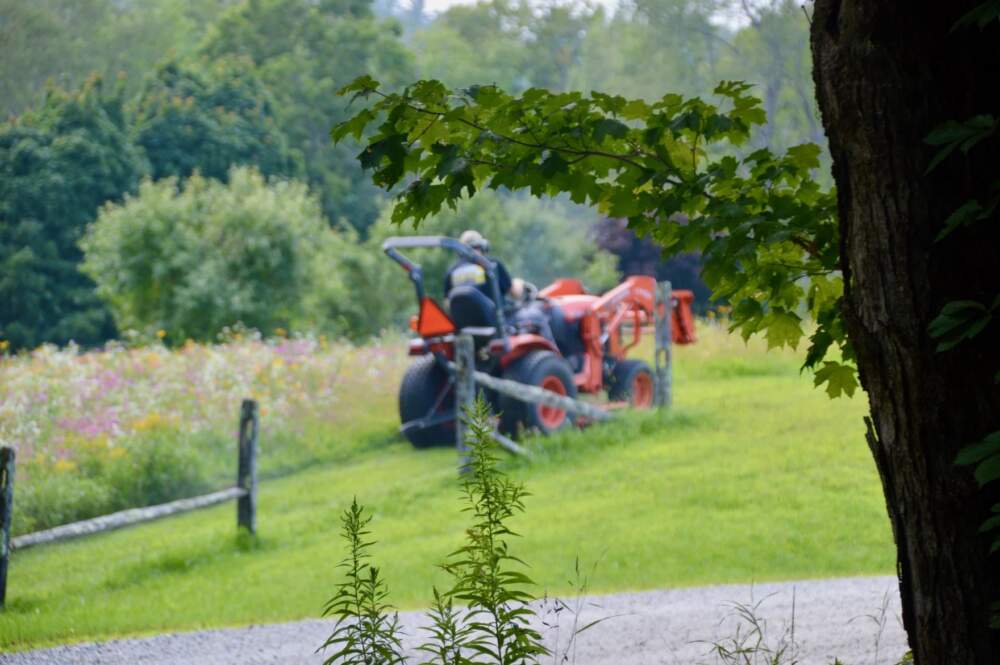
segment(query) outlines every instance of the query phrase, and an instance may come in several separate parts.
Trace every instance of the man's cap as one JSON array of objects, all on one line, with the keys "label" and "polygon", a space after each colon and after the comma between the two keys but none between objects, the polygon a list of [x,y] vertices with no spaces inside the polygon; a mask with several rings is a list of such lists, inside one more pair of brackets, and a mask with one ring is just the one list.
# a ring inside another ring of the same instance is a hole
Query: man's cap
[{"label": "man's cap", "polygon": [[480,251],[488,251],[489,247],[489,243],[478,231],[471,229],[465,231],[460,235],[459,240],[462,243]]}]

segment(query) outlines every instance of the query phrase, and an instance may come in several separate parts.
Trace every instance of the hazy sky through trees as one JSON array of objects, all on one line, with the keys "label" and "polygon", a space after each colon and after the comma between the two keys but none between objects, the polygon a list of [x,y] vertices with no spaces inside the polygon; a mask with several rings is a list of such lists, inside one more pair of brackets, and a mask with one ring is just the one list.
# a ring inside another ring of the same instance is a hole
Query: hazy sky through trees
[{"label": "hazy sky through trees", "polygon": [[[748,21],[740,3],[733,3],[733,6],[725,7],[719,10],[716,15],[716,19],[719,25],[723,25],[735,30],[746,25]],[[437,14],[453,6],[460,5],[472,5],[481,0],[424,0],[423,4],[425,12],[432,14]],[[622,0],[591,0],[591,4],[605,7],[610,13],[621,4]],[[752,7],[769,4],[769,0],[748,0],[747,4]],[[550,4],[570,5],[579,3],[565,0],[557,1]],[[405,6],[412,6],[412,2],[404,0],[401,4]],[[540,5],[549,4],[549,2],[542,1],[534,3]]]}]

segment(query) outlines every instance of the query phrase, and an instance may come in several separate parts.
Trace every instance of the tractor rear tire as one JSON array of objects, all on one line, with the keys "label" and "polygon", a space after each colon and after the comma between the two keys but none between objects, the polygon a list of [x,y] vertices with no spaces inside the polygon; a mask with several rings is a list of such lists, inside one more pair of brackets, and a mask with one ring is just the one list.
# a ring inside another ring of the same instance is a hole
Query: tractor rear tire
[{"label": "tractor rear tire", "polygon": [[628,402],[633,408],[644,409],[653,407],[654,398],[654,380],[652,371],[649,365],[642,360],[624,359],[616,363],[611,374],[607,391],[609,400]]},{"label": "tractor rear tire", "polygon": [[[547,389],[572,398],[576,398],[577,392],[571,368],[565,359],[549,351],[534,351],[513,362],[503,374],[503,378]],[[521,401],[502,394],[499,399],[499,406],[501,410],[500,430],[506,433],[515,434],[522,430],[536,430],[546,435],[573,425],[573,415],[561,409]]]},{"label": "tractor rear tire", "polygon": [[[455,394],[454,387],[448,385],[449,377],[448,372],[436,362],[434,355],[427,355],[417,359],[406,371],[399,389],[399,407],[400,419],[403,424],[426,417],[448,413],[452,416],[450,420],[427,427],[406,429],[403,433],[415,448],[426,448],[439,445],[454,445],[456,436],[454,416],[455,406]],[[429,413],[444,391],[447,391],[434,413]]]}]

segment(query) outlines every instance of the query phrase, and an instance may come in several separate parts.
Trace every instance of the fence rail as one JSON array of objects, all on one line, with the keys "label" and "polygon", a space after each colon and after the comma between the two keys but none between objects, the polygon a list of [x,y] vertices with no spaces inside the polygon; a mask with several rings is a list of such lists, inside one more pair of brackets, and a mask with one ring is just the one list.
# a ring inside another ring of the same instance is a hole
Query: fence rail
[{"label": "fence rail", "polygon": [[475,383],[522,401],[560,409],[579,415],[592,420],[601,421],[611,418],[611,414],[600,407],[590,403],[553,392],[540,387],[500,378],[478,371],[474,371]]},{"label": "fence rail", "polygon": [[237,500],[237,527],[256,533],[256,507],[257,485],[256,458],[259,428],[259,409],[255,400],[243,400],[240,411],[237,476],[235,486],[208,494],[174,501],[149,507],[130,509],[37,532],[27,534],[11,539],[10,532],[12,514],[15,450],[8,447],[0,448],[0,607],[4,606],[6,598],[7,572],[11,551],[57,542],[113,530],[136,524],[193,511],[233,500]]},{"label": "fence rail", "polygon": [[247,494],[245,489],[233,487],[213,493],[143,508],[129,509],[90,519],[58,526],[53,528],[16,537],[11,540],[11,548],[16,551],[38,545],[52,543],[117,529],[198,509],[241,498]]}]

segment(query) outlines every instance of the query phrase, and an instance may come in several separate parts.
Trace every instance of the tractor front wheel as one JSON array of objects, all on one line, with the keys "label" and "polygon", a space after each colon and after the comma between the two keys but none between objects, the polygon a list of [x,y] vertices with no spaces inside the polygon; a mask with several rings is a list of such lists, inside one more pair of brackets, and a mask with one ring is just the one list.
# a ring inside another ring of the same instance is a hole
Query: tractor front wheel
[{"label": "tractor front wheel", "polygon": [[404,435],[416,448],[425,448],[437,445],[455,445],[455,400],[454,387],[450,381],[448,373],[435,359],[434,355],[427,355],[419,358],[407,369],[399,389],[399,410]]},{"label": "tractor front wheel", "polygon": [[648,364],[641,360],[625,359],[616,363],[611,374],[608,387],[608,396],[611,401],[626,401],[634,408],[644,409],[652,407],[654,399],[654,385],[653,374]]},{"label": "tractor front wheel", "polygon": [[[563,358],[549,351],[535,351],[513,362],[503,374],[503,378],[549,390],[558,394],[576,398],[577,392],[571,368]],[[503,394],[500,398],[501,419],[500,427],[503,432],[516,433],[521,429],[538,431],[544,434],[549,434],[572,424],[572,416],[563,409],[521,401]]]}]

